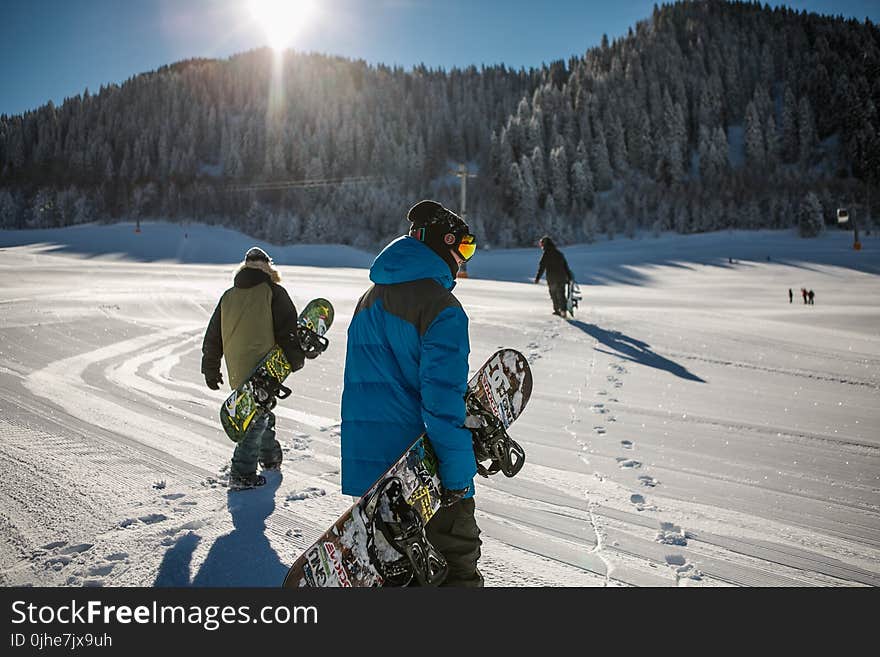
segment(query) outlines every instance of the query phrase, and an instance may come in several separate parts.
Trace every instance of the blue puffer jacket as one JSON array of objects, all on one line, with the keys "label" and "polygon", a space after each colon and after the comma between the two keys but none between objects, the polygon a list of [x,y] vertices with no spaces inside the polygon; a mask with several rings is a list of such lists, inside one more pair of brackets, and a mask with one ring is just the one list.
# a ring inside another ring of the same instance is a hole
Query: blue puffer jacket
[{"label": "blue puffer jacket", "polygon": [[469,351],[468,318],[451,291],[455,284],[448,265],[426,245],[407,235],[392,242],[376,257],[369,274],[374,285],[360,299],[349,327],[341,411],[342,492],[361,497],[425,430],[438,457],[440,478],[445,488],[470,489],[467,496],[472,496],[476,466],[470,430],[463,428]]}]

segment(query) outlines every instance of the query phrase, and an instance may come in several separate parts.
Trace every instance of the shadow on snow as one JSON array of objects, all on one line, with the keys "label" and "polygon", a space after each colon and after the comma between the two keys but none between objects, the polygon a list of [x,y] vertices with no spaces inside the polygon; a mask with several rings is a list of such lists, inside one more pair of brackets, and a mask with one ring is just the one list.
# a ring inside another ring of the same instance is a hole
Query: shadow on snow
[{"label": "shadow on snow", "polygon": [[660,355],[653,351],[647,343],[625,335],[617,331],[609,331],[578,320],[570,320],[570,324],[580,329],[614,351],[609,351],[597,348],[600,352],[645,366],[667,371],[681,378],[702,383],[707,383],[704,379],[692,373],[683,366]]},{"label": "shadow on snow", "polygon": [[194,553],[202,538],[196,532],[190,532],[179,538],[165,554],[153,585],[159,587],[250,587],[254,586],[279,587],[287,573],[288,569],[281,561],[265,535],[265,522],[275,509],[275,496],[283,478],[279,472],[264,473],[268,483],[257,489],[227,493],[227,507],[234,527],[233,531],[214,540],[204,561],[196,573],[190,578],[191,564]]}]

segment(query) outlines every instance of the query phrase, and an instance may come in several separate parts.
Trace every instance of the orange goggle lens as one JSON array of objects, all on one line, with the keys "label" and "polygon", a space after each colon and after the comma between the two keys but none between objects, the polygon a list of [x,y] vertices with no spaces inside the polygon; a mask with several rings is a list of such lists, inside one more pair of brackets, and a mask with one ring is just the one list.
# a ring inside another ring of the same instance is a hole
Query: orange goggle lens
[{"label": "orange goggle lens", "polygon": [[463,257],[465,261],[469,260],[474,254],[476,250],[476,239],[472,234],[468,234],[463,236],[457,248],[459,254]]}]

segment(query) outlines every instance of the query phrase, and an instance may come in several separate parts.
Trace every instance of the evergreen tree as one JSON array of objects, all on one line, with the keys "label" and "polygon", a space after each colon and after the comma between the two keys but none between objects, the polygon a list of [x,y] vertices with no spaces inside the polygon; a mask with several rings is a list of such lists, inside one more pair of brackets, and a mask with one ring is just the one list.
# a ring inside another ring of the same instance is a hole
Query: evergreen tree
[{"label": "evergreen tree", "polygon": [[550,174],[550,188],[555,201],[557,211],[567,213],[570,203],[570,187],[568,177],[568,167],[566,154],[564,148],[560,146],[552,150],[550,154],[549,164]]},{"label": "evergreen tree", "polygon": [[647,114],[643,109],[640,113],[640,118],[637,122],[633,130],[632,137],[629,142],[628,150],[632,165],[641,171],[646,172],[652,171],[654,158],[650,119]]},{"label": "evergreen tree", "polygon": [[594,211],[590,210],[585,213],[581,224],[581,228],[583,232],[585,241],[588,243],[592,243],[595,241],[599,231],[597,218]]},{"label": "evergreen tree", "polygon": [[686,202],[679,198],[679,203],[675,209],[674,222],[676,232],[683,234],[690,232],[690,216],[688,207]]},{"label": "evergreen tree", "polygon": [[613,181],[613,176],[607,147],[603,130],[597,130],[595,134],[595,138],[592,144],[590,162],[594,176],[594,180],[596,191],[605,191],[611,188]]},{"label": "evergreen tree", "polygon": [[528,225],[536,217],[538,210],[537,196],[538,196],[532,171],[531,160],[526,155],[522,155],[520,163],[520,168],[522,183],[519,205],[516,209],[516,214],[520,219],[520,225]]},{"label": "evergreen tree", "polygon": [[577,161],[573,163],[571,172],[572,190],[572,203],[573,207],[577,207],[582,212],[587,210],[593,206],[595,192],[594,188],[592,172],[589,170],[588,163],[581,161]]},{"label": "evergreen tree", "polygon": [[786,85],[783,97],[782,114],[782,128],[781,151],[782,160],[787,163],[795,162],[798,158],[800,153],[799,131],[797,122],[798,116],[798,108],[797,103],[790,87]]},{"label": "evergreen tree", "polygon": [[820,234],[824,229],[824,222],[822,214],[822,208],[817,195],[813,192],[809,192],[802,200],[798,209],[798,232],[801,237],[814,237]]},{"label": "evergreen tree", "polygon": [[763,123],[764,129],[764,147],[766,162],[767,166],[772,170],[776,167],[780,160],[780,142],[775,120],[772,112],[766,116]]},{"label": "evergreen tree", "polygon": [[684,175],[684,156],[687,148],[686,133],[681,107],[673,103],[668,90],[663,93],[663,108],[661,128],[661,133],[654,138],[657,145],[657,163],[655,173],[656,179],[667,185],[680,181]]},{"label": "evergreen tree", "polygon": [[610,163],[613,169],[619,173],[623,173],[627,171],[628,167],[628,157],[623,126],[619,114],[615,113],[611,119],[604,124],[607,126],[608,136],[606,140]]},{"label": "evergreen tree", "polygon": [[542,206],[549,187],[548,177],[545,169],[544,156],[543,150],[536,146],[531,155],[531,164],[538,204]]},{"label": "evergreen tree", "polygon": [[816,146],[817,140],[812,110],[809,102],[806,97],[802,97],[799,103],[798,112],[799,160],[802,165],[809,165],[810,163],[813,150]]},{"label": "evergreen tree", "polygon": [[767,163],[765,149],[765,140],[758,110],[754,102],[750,102],[746,108],[745,125],[745,143],[746,165],[750,173],[759,175],[763,173],[766,168]]},{"label": "evergreen tree", "polygon": [[720,162],[721,154],[718,153],[715,141],[713,137],[713,131],[705,126],[700,126],[698,142],[699,164],[699,171],[702,182],[707,185],[712,185],[721,179],[721,169]]},{"label": "evergreen tree", "polygon": [[8,190],[4,189],[0,189],[0,228],[5,229],[17,228],[21,227],[21,207],[17,198]]}]

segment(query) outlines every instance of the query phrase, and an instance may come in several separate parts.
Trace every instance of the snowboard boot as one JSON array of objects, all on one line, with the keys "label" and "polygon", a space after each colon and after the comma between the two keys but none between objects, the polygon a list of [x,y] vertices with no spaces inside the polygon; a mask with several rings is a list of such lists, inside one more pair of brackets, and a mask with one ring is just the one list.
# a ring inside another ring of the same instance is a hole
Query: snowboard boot
[{"label": "snowboard boot", "polygon": [[273,449],[269,455],[260,458],[259,462],[263,470],[280,470],[283,458],[283,454],[280,443],[275,439]]},{"label": "snowboard boot", "polygon": [[256,488],[266,484],[266,479],[261,475],[254,473],[249,475],[230,474],[228,486],[230,491],[238,491]]}]

